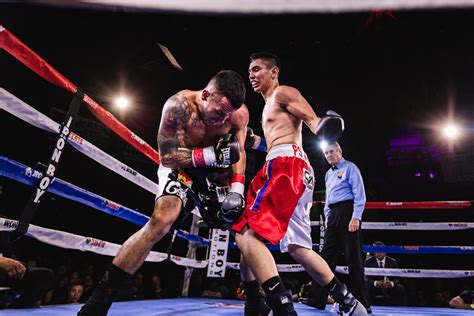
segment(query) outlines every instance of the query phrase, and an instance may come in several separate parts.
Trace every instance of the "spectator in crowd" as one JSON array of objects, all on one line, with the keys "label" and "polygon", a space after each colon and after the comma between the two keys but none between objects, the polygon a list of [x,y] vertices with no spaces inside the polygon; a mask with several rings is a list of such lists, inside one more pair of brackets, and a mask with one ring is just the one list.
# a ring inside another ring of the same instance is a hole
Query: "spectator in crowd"
[{"label": "spectator in crowd", "polygon": [[151,292],[149,298],[154,299],[159,299],[163,298],[163,291],[161,285],[161,279],[159,275],[155,274],[151,276]]},{"label": "spectator in crowd", "polygon": [[70,272],[68,276],[69,282],[71,282],[75,280],[77,280],[81,278],[81,276],[79,272],[75,270],[74,270]]},{"label": "spectator in crowd", "polygon": [[[9,232],[0,232],[0,263],[0,287],[9,287],[10,289],[3,298],[0,308],[24,308],[37,306],[46,293],[53,285],[54,274],[52,270],[47,268],[31,267],[27,267],[17,259],[13,251]],[[5,216],[0,214],[1,218]]]},{"label": "spectator in crowd", "polygon": [[236,290],[236,291],[235,295],[236,299],[241,300],[245,300],[245,292],[243,284],[243,281],[240,281],[240,283]]},{"label": "spectator in crowd", "polygon": [[81,264],[80,273],[83,275],[90,275],[94,281],[95,277],[96,279],[96,269],[94,264],[90,262],[85,262]]},{"label": "spectator in crowd", "polygon": [[219,285],[217,281],[218,280],[212,280],[202,293],[202,297],[207,298],[222,298],[223,296],[220,290],[219,289]]},{"label": "spectator in crowd", "polygon": [[[406,291],[402,284],[399,283],[399,277],[379,276],[374,276],[372,277],[367,277],[367,287],[369,290],[369,298],[371,303],[385,305],[407,306],[407,302]],[[383,252],[375,252],[374,255],[365,260],[365,267],[372,268],[378,268],[382,269],[387,268],[398,268],[398,264],[397,260],[387,255]],[[372,244],[375,246],[384,246],[384,242],[377,241]]]},{"label": "spectator in crowd", "polygon": [[143,300],[145,297],[144,280],[144,276],[142,273],[138,272],[133,276],[132,291],[132,299],[135,300]]},{"label": "spectator in crowd", "polygon": [[448,307],[449,305],[450,300],[452,297],[452,295],[450,291],[446,289],[442,289],[442,290],[435,291],[432,298],[432,303],[431,305],[435,307]]},{"label": "spectator in crowd", "polygon": [[56,284],[53,291],[51,301],[50,299],[51,304],[59,304],[64,301],[67,294],[70,281],[67,275],[65,273],[61,278],[57,280]]},{"label": "spectator in crowd", "polygon": [[81,298],[81,303],[85,302],[90,296],[92,293],[94,289],[95,282],[93,276],[90,274],[86,274],[83,278],[84,289],[84,293]]},{"label": "spectator in crowd", "polygon": [[117,288],[117,292],[116,301],[121,301],[140,300],[145,299],[144,276],[142,272],[137,272],[122,285],[121,287]]},{"label": "spectator in crowd", "polygon": [[298,301],[305,304],[308,302],[310,295],[311,284],[312,282],[310,280],[309,282],[303,283],[302,284],[298,293],[298,299],[294,301]]},{"label": "spectator in crowd", "polygon": [[68,304],[72,304],[79,303],[84,292],[84,286],[83,282],[79,279],[74,279],[69,285],[67,293],[67,298],[66,303]]},{"label": "spectator in crowd", "polygon": [[[240,281],[239,285],[236,290],[235,293],[235,298],[239,300],[245,300],[245,291],[243,283],[243,281]],[[259,288],[259,292],[262,297],[264,297],[265,294],[261,286]]]},{"label": "spectator in crowd", "polygon": [[428,306],[428,300],[425,291],[422,289],[417,289],[416,291],[415,300],[415,304],[413,305],[421,307]]},{"label": "spectator in crowd", "polygon": [[82,279],[73,279],[68,282],[66,286],[66,291],[55,291],[51,304],[52,303],[53,305],[79,303],[82,302],[82,297],[84,293],[84,284]]},{"label": "spectator in crowd", "polygon": [[449,303],[449,307],[453,308],[464,309],[474,309],[474,290],[465,290],[458,295],[452,298]]}]

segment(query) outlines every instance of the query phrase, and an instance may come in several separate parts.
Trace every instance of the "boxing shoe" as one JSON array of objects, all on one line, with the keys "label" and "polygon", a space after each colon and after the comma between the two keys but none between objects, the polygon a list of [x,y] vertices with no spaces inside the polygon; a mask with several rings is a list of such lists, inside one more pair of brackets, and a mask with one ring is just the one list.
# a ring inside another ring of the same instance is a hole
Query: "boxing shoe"
[{"label": "boxing shoe", "polygon": [[246,298],[245,300],[244,315],[247,316],[268,316],[271,310],[265,302],[263,298],[264,297],[259,296],[258,298]]},{"label": "boxing shoe", "polygon": [[292,298],[292,294],[291,290],[284,290],[286,291],[275,293],[266,297],[265,301],[272,310],[273,313],[269,315],[278,316],[298,316],[294,308]]},{"label": "boxing shoe", "polygon": [[349,302],[342,304],[339,305],[339,315],[364,316],[368,316],[367,310],[366,309],[363,304],[353,297],[352,298],[354,299]]},{"label": "boxing shoe", "polygon": [[112,263],[88,300],[79,311],[77,315],[80,316],[106,316],[112,304],[118,293],[117,289],[124,285],[130,279],[131,275]]},{"label": "boxing shoe", "polygon": [[77,316],[106,316],[115,298],[117,291],[115,291],[98,286],[88,300],[81,308],[77,314]]}]

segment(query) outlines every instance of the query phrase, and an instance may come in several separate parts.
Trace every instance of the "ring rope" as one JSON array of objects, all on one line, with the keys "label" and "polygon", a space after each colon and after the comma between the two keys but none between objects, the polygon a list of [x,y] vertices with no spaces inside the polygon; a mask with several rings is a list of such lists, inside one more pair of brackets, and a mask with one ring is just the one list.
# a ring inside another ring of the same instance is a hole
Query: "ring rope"
[{"label": "ring rope", "polygon": [[[388,253],[411,254],[474,254],[474,246],[417,246],[419,245],[411,246],[383,246],[363,245],[363,252],[383,252]],[[280,250],[279,244],[274,245],[269,243],[264,243],[269,250],[276,251]],[[233,243],[229,243],[229,249],[239,249],[234,241]],[[313,244],[313,249],[318,252],[319,249],[319,244]]]},{"label": "ring rope", "polygon": [[[365,274],[372,276],[393,276],[415,278],[459,278],[474,277],[474,270],[447,270],[425,269],[413,269],[373,268],[365,268]],[[279,272],[304,272],[306,271],[300,264],[277,264],[277,268]],[[344,274],[348,274],[350,269],[346,266],[337,266],[335,270],[339,273]],[[240,263],[227,262],[227,268],[238,270],[240,269]]]},{"label": "ring rope", "polygon": [[[55,178],[50,188],[50,192],[72,200],[76,201],[112,215],[125,219],[142,226],[148,221],[149,217],[128,208],[117,203],[102,197],[57,178]],[[474,247],[470,246],[371,246],[367,245],[362,248],[367,252],[372,252],[376,251],[380,252],[414,254],[412,253],[424,254],[467,254],[474,253]],[[0,155],[0,174],[29,185],[34,185],[35,181],[41,178],[41,173],[12,160]],[[179,237],[195,242],[207,245],[209,241],[201,237],[190,234],[186,234],[181,231]],[[278,250],[280,246],[268,244],[267,247],[271,250]],[[231,243],[230,248],[236,248],[235,243]],[[314,244],[315,248],[319,244]]]},{"label": "ring rope", "polygon": [[[415,202],[366,202],[365,209],[375,209],[379,210],[396,209],[396,210],[403,209],[426,209],[432,210],[437,209],[441,210],[448,209],[455,209],[468,208],[472,206],[472,201],[417,201]],[[322,200],[313,202],[313,206],[323,205],[325,204]]]},{"label": "ring rope", "polygon": [[[131,209],[74,185],[62,180],[55,177],[47,191],[91,207],[114,216],[121,218],[142,226],[148,221],[148,217]],[[42,173],[6,157],[0,155],[0,175],[4,176],[9,178],[31,186],[35,185],[42,177]]]},{"label": "ring rope", "polygon": [[[50,65],[42,58],[27,46],[4,27],[0,25],[0,47],[47,81],[74,94],[75,94],[78,88],[71,82]],[[127,142],[159,165],[160,159],[158,152],[136,134],[131,131],[119,121],[108,111],[103,108],[96,102],[86,94],[84,94],[83,102],[92,113],[102,122]]]},{"label": "ring rope", "polygon": [[[124,206],[81,188],[55,177],[47,191],[71,200],[75,201],[111,215],[124,219],[140,226],[145,225],[149,217]],[[0,155],[0,175],[20,182],[32,186],[42,177],[42,173],[6,157]],[[210,241],[199,236],[192,235],[182,230],[178,230],[177,236],[184,239],[204,245],[208,245]]]},{"label": "ring rope", "polygon": [[[103,255],[114,256],[120,247],[120,245],[98,239],[45,228],[31,224],[26,235],[45,243],[63,248],[84,251],[88,251]],[[474,277],[474,271],[466,270],[445,270],[423,269],[405,269],[373,268],[365,268],[366,275],[377,276],[393,276],[417,278],[427,277],[438,278],[457,278]],[[196,268],[206,268],[209,261],[192,259],[171,255],[169,259],[178,265]],[[278,264],[277,267],[279,272],[302,272],[306,270],[300,264]],[[14,231],[18,224],[18,221],[2,218],[0,218],[0,231]],[[168,255],[163,253],[152,251],[146,259],[147,262],[161,262],[168,259]],[[336,266],[336,272],[346,274],[348,274],[348,267],[342,266]],[[235,269],[239,269],[239,263],[227,262],[227,268]]]},{"label": "ring rope", "polygon": [[[35,171],[20,164],[8,159],[4,157],[0,156],[0,168],[2,175],[7,176],[11,173],[5,168],[4,164],[11,166],[17,167],[17,174],[19,172],[25,176],[22,177],[11,177],[24,183],[32,185],[35,179],[41,178],[41,174],[37,171]],[[438,247],[422,246],[364,246],[364,251],[374,251],[406,253],[434,253]],[[473,250],[474,247],[440,247],[444,252],[442,253],[452,253],[456,250],[464,250],[457,253],[468,253]],[[109,207],[113,204],[113,209],[118,208],[124,208],[124,213],[137,213],[108,200],[102,198],[102,205]],[[193,238],[193,241],[197,241],[204,240],[203,244],[210,242],[198,236],[195,236],[181,231],[180,237],[183,237],[187,239]],[[55,178],[51,186],[51,192],[60,195],[60,193],[53,192],[55,189],[55,183],[63,183],[63,186],[75,187],[59,179]],[[418,272],[422,270],[406,269],[400,269],[403,276],[408,276],[407,272],[424,277]],[[294,272],[301,268],[293,268],[297,265],[284,265],[282,269],[289,269],[288,266],[292,268]],[[87,196],[97,197],[97,195],[76,187],[74,188],[87,192]],[[461,272],[455,272],[468,276],[472,276],[472,274]],[[113,211],[105,211],[110,214],[117,216]],[[99,208],[93,205],[93,207],[103,211],[103,207]],[[144,217],[146,222],[148,219],[145,215],[139,214]],[[272,246],[269,248],[278,249],[277,246]],[[70,198],[70,195],[63,195],[63,197]],[[231,248],[235,248],[235,244],[231,244]],[[85,198],[84,197],[82,203],[89,205],[88,203],[84,203]],[[445,277],[450,277],[454,274],[449,274]],[[130,220],[130,218],[124,217],[124,219]]]},{"label": "ring rope", "polygon": [[[440,230],[444,231],[449,230],[459,230],[474,229],[474,222],[442,222],[430,223],[408,222],[362,222],[360,227],[364,230]],[[320,221],[311,221],[311,226],[320,226]]]},{"label": "ring rope", "polygon": [[[135,170],[106,153],[75,133],[71,132],[68,138],[68,143],[80,152],[112,171],[116,173],[153,194],[158,193],[158,185],[139,173]],[[0,87],[0,108],[22,120],[38,128],[54,133],[58,133],[61,124],[59,124],[16,97],[4,89]]]},{"label": "ring rope", "polygon": [[[50,188],[50,192],[76,201],[112,215],[125,219],[142,226],[148,221],[149,217],[109,200],[57,178],[55,178]],[[371,246],[367,245],[363,247],[364,251],[370,252],[379,251],[377,252],[399,253],[414,254],[412,253],[425,254],[467,254],[474,253],[474,247],[470,246]],[[0,155],[0,174],[32,186],[41,177],[41,173]],[[201,237],[190,234],[181,233],[179,236],[191,241],[200,243],[206,245],[209,241]],[[268,244],[267,247],[271,250],[278,250],[280,246]],[[235,243],[231,243],[230,248],[236,248]],[[315,247],[319,245],[314,244]]]},{"label": "ring rope", "polygon": [[[28,236],[36,239],[44,243],[63,248],[84,251],[88,251],[103,255],[112,256],[116,255],[121,245],[98,239],[46,228],[30,224],[29,228],[26,234]],[[179,265],[188,266],[195,268],[203,268],[207,266],[207,262],[200,260],[189,259],[171,254],[169,259]],[[0,218],[0,231],[14,231],[18,225],[18,221],[2,218]],[[153,251],[152,250],[145,260],[148,262],[161,262],[169,258],[167,254]]]},{"label": "ring rope", "polygon": [[416,245],[408,246],[383,246],[363,245],[363,252],[383,252],[388,253],[411,254],[474,254],[474,246],[420,246]]},{"label": "ring rope", "polygon": [[[82,8],[86,7],[98,8],[112,11],[151,12],[155,11],[164,12],[181,12],[187,14],[262,14],[329,13],[362,12],[386,9],[386,10],[443,9],[465,9],[473,6],[472,0],[360,0],[356,1],[346,0],[326,0],[322,1],[294,0],[290,1],[282,0],[263,0],[219,1],[218,0],[184,1],[154,0],[152,1],[122,0],[98,0],[94,1],[72,1],[67,5]],[[55,2],[50,1],[50,4]]]}]

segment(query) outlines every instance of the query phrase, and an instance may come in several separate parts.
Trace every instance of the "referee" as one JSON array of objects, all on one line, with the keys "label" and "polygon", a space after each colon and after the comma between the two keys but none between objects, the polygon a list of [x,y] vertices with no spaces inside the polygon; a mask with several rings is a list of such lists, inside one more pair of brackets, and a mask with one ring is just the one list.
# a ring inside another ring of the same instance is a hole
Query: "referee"
[{"label": "referee", "polygon": [[[342,150],[339,144],[335,142],[327,145],[324,150],[325,157],[331,167],[325,174],[326,195],[324,211],[326,219],[325,239],[321,255],[327,262],[333,272],[336,267],[339,256],[343,251],[346,265],[350,268],[347,283],[349,289],[358,300],[371,312],[370,305],[367,298],[363,256],[361,222],[366,200],[363,180],[360,171],[356,165],[342,157]],[[308,303],[319,308],[325,308],[327,296],[323,289],[313,282],[313,302]]]}]

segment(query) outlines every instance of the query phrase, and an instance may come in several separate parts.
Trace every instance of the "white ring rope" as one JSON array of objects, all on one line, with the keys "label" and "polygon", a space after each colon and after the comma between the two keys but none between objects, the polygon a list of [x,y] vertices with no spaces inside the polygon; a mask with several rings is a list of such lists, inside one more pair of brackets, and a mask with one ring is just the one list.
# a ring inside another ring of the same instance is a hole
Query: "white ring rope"
[{"label": "white ring rope", "polygon": [[[179,1],[159,0],[85,0],[81,1],[62,2],[72,6],[79,7],[108,8],[112,10],[119,8],[133,8],[133,11],[139,10],[144,11],[154,10],[165,11],[181,11],[195,13],[201,12],[224,13],[299,13],[322,12],[349,12],[388,9],[408,9],[459,8],[473,6],[474,2],[471,0],[356,0],[290,0],[242,0],[238,1],[220,0],[183,0]],[[40,1],[53,4],[57,1],[45,0]]]},{"label": "white ring rope", "polygon": [[[112,171],[116,173],[153,194],[158,193],[158,185],[136,171],[132,168],[124,164],[95,146],[75,133],[71,132],[68,139],[69,144],[85,155]],[[61,124],[59,124],[27,104],[1,87],[0,89],[0,108],[30,124],[41,129],[54,133],[58,133]]]},{"label": "white ring rope", "polygon": [[[97,239],[45,228],[30,224],[28,231],[26,235],[45,243],[63,248],[84,251],[89,251],[103,255],[114,256],[119,249],[120,245]],[[474,277],[474,271],[466,270],[444,270],[422,269],[398,269],[376,268],[365,268],[366,275],[377,276],[394,276],[416,278],[455,278]],[[198,260],[171,255],[169,259],[178,265],[195,268],[206,268],[208,263],[206,260]],[[302,272],[306,270],[300,264],[277,264],[278,272]],[[16,229],[18,222],[10,219],[0,218],[0,231],[12,231]],[[168,258],[167,254],[151,251],[146,260],[148,262],[162,262]],[[348,274],[348,267],[342,266],[337,266],[336,271],[344,274]],[[227,268],[236,269],[240,268],[240,263],[227,262]]]},{"label": "white ring rope", "polygon": [[[362,222],[361,228],[365,230],[459,230],[474,229],[474,223],[468,222],[449,222],[444,223],[440,222],[436,223],[400,222]],[[311,221],[311,226],[320,226],[320,221]]]},{"label": "white ring rope", "polygon": [[[365,274],[372,276],[393,276],[415,278],[457,278],[474,277],[474,270],[444,270],[422,269],[398,269],[376,268],[365,268]],[[304,272],[306,271],[300,264],[277,264],[277,268],[279,272]],[[336,266],[336,272],[347,275],[349,270],[347,266]],[[240,264],[238,263],[227,262],[227,267],[236,270],[240,270]]]},{"label": "white ring rope", "polygon": [[[26,235],[36,239],[44,243],[63,248],[84,251],[88,251],[103,255],[112,256],[116,255],[121,245],[98,239],[95,238],[82,236],[66,232],[45,228],[31,224],[30,224]],[[183,266],[187,266],[195,268],[205,268],[207,265],[207,261],[204,261],[192,259],[171,255],[170,260],[179,265]],[[0,218],[0,231],[14,231],[18,225],[18,221],[2,218]],[[151,251],[145,260],[148,262],[162,262],[168,258],[168,254]]]},{"label": "white ring rope", "polygon": [[[375,276],[394,276],[399,277],[422,278],[455,278],[474,277],[474,271],[470,270],[465,271],[463,270],[446,270],[424,269],[408,269],[379,268],[365,268],[366,275]],[[336,272],[344,274],[348,274],[350,269],[346,266],[336,266]]]}]

